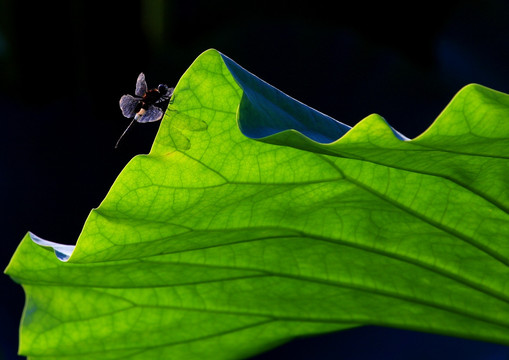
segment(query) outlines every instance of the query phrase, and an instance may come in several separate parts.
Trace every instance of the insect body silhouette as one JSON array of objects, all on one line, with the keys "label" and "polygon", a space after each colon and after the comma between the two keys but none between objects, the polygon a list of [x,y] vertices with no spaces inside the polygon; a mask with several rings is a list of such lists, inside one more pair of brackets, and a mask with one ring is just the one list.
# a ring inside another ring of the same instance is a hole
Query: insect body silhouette
[{"label": "insect body silhouette", "polygon": [[161,84],[156,88],[148,90],[144,73],[140,73],[137,79],[136,85],[135,96],[129,95],[123,95],[120,100],[119,103],[122,113],[125,117],[133,119],[116,143],[115,148],[117,148],[120,141],[125,134],[135,121],[142,123],[157,121],[161,119],[164,113],[163,109],[160,106],[165,102],[169,100],[173,93],[174,89],[169,87],[165,84]]}]

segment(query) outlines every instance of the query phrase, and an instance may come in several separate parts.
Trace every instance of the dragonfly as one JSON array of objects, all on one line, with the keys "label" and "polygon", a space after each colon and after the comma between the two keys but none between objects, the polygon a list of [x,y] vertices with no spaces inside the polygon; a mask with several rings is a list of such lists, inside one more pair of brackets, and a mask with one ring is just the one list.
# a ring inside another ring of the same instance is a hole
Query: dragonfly
[{"label": "dragonfly", "polygon": [[159,84],[157,88],[148,89],[143,71],[138,77],[136,83],[135,95],[123,95],[120,99],[119,104],[123,115],[127,118],[134,118],[119,138],[115,146],[116,149],[120,141],[135,121],[140,123],[153,122],[160,120],[164,114],[162,107],[163,103],[169,100],[173,94],[174,88],[168,86],[164,84]]}]

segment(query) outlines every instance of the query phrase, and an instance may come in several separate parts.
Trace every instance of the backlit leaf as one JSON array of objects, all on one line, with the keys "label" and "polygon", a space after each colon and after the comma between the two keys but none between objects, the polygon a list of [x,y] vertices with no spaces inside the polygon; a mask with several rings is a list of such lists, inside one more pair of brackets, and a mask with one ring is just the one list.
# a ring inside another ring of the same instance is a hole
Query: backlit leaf
[{"label": "backlit leaf", "polygon": [[279,92],[213,49],[202,54],[181,78],[150,153],[133,158],[116,180],[102,204],[90,213],[75,248],[56,245],[27,233],[5,272],[24,287],[27,299],[21,326],[20,352],[34,359],[242,359],[299,336],[335,331],[368,324],[402,328],[509,344],[509,96],[475,84],[463,88],[426,132],[410,141],[374,113],[351,128]]}]

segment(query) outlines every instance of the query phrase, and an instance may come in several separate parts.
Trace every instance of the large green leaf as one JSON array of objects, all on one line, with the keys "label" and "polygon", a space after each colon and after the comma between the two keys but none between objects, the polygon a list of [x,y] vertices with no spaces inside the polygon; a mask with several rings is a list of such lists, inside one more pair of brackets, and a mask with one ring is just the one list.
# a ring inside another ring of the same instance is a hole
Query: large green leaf
[{"label": "large green leaf", "polygon": [[246,357],[277,345],[296,336],[334,331],[369,324],[404,328],[509,344],[509,96],[475,84],[461,90],[429,129],[415,140],[405,139],[377,115],[368,116],[352,129],[282,94],[212,49],[202,54],[182,77],[150,153],[133,158],[116,180],[101,206],[90,213],[75,248],[47,242],[27,233],[5,272],[24,287],[27,299],[21,327],[20,352],[36,359],[229,359]]}]

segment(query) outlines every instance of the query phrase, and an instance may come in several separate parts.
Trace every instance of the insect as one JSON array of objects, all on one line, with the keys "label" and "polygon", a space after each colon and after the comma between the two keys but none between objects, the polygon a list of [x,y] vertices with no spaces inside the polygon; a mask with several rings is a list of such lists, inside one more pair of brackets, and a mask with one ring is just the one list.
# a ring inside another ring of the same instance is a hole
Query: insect
[{"label": "insect", "polygon": [[115,148],[117,148],[120,141],[125,134],[133,124],[136,121],[141,123],[157,121],[161,119],[164,113],[163,109],[160,107],[165,102],[169,100],[173,93],[174,89],[169,87],[165,84],[161,84],[156,88],[148,90],[144,73],[140,73],[137,79],[135,92],[135,96],[129,95],[123,95],[120,99],[119,104],[123,115],[128,118],[133,118],[133,119],[116,143]]}]

